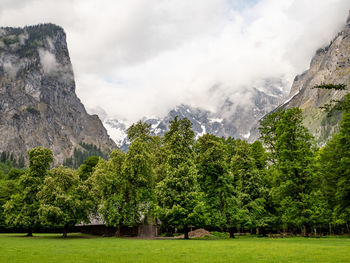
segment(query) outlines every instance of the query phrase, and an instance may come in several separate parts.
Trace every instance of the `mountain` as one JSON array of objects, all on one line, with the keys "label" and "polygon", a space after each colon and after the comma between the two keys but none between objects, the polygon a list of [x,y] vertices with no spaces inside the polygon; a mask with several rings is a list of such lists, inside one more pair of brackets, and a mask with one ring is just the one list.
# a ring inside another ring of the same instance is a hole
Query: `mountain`
[{"label": "mountain", "polygon": [[82,143],[94,145],[103,151],[109,151],[116,147],[115,143],[111,140],[97,115],[89,115],[75,93],[75,81],[66,41],[66,36],[63,29],[53,24],[42,24],[35,26],[30,26],[22,28],[0,28],[0,152],[12,152],[17,156],[26,156],[26,152],[33,147],[41,146],[49,148],[53,151],[55,158],[58,163],[71,156],[76,148],[80,148]]},{"label": "mountain", "polygon": [[[253,87],[245,89],[244,91],[236,95],[240,98],[246,98],[240,100],[234,96],[227,96],[216,112],[214,112],[188,105],[181,104],[170,110],[166,116],[162,117],[144,117],[141,121],[151,124],[151,132],[155,135],[163,135],[169,128],[170,122],[176,115],[180,118],[188,118],[191,122],[196,138],[206,133],[210,133],[220,137],[231,137],[245,139],[249,139],[250,135],[249,130],[256,124],[259,119],[279,105],[280,105],[287,95],[283,92],[285,85],[280,79],[268,79],[261,82]],[[111,137],[121,149],[126,150],[129,144],[127,137],[126,130],[132,124],[129,121],[110,118],[103,121]]]},{"label": "mountain", "polygon": [[314,86],[324,84],[346,84],[350,89],[350,12],[347,20],[344,28],[333,40],[329,45],[316,51],[316,53],[311,61],[310,68],[302,74],[295,77],[290,93],[289,98],[280,108],[287,108],[298,107],[303,110],[304,120],[304,124],[311,132],[315,137],[319,145],[323,145],[333,134],[339,130],[339,122],[341,118],[340,113],[328,118],[326,112],[320,108],[334,100],[341,100],[348,91],[342,91],[313,89]]}]

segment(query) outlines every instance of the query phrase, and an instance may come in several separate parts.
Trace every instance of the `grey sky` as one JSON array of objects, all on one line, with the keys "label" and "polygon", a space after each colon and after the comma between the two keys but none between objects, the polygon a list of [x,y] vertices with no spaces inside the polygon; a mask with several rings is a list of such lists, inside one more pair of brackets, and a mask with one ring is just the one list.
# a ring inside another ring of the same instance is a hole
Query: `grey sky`
[{"label": "grey sky", "polygon": [[0,0],[0,26],[20,26],[48,22],[56,23],[65,29],[77,84],[77,94],[88,109],[102,107],[111,116],[136,120],[145,115],[163,115],[171,108],[180,103],[186,103],[212,110],[216,109],[221,100],[208,96],[210,88],[220,83],[222,88],[220,96],[233,96],[262,78],[279,77],[290,83],[296,74],[306,69],[316,49],[327,44],[344,25],[350,6],[349,0],[208,0],[92,0]]}]

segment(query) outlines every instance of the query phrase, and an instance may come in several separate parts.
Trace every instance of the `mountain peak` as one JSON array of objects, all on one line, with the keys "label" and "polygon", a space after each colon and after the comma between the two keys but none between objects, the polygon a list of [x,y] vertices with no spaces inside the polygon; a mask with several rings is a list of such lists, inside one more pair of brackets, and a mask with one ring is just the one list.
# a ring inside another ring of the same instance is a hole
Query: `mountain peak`
[{"label": "mountain peak", "polygon": [[10,152],[17,156],[25,156],[29,149],[39,146],[47,147],[52,149],[56,160],[60,163],[73,154],[75,149],[82,143],[92,144],[106,152],[116,147],[115,143],[110,139],[99,118],[95,115],[89,115],[75,93],[75,81],[66,41],[66,35],[61,27],[53,24],[40,24],[33,26],[27,26],[23,28],[7,27],[0,28],[0,135],[0,152]]}]

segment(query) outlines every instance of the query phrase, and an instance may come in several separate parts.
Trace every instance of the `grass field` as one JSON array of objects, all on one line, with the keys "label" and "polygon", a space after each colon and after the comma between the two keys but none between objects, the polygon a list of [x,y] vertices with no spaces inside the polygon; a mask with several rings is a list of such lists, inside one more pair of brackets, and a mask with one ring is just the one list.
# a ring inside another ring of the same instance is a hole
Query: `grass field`
[{"label": "grass field", "polygon": [[119,262],[220,262],[337,262],[350,262],[350,238],[288,238],[280,239],[258,238],[239,238],[232,240],[153,240],[106,238],[99,238],[78,234],[71,234],[69,238],[63,240],[60,235],[50,234],[37,234],[33,237],[25,237],[19,234],[0,234],[0,262]]}]

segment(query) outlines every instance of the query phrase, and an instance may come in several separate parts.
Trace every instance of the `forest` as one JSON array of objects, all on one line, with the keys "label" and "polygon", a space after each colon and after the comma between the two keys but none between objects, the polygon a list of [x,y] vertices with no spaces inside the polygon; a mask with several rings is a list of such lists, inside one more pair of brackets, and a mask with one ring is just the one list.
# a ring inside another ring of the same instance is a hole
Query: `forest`
[{"label": "forest", "polygon": [[261,135],[260,140],[250,144],[243,140],[231,138],[220,138],[210,134],[205,134],[196,140],[189,120],[175,117],[171,122],[169,130],[161,137],[151,135],[150,126],[140,121],[129,127],[128,134],[131,144],[128,151],[115,150],[105,159],[95,156],[88,157],[76,170],[62,166],[52,168],[53,156],[51,150],[40,147],[28,151],[29,167],[25,169],[12,169],[0,176],[0,228],[14,227],[26,229],[31,236],[33,229],[41,226],[62,228],[65,237],[71,227],[81,222],[88,223],[91,217],[100,216],[106,224],[117,228],[116,236],[120,235],[120,226],[135,226],[141,224],[158,224],[161,233],[173,234],[175,230],[184,233],[186,240],[191,227],[229,232],[231,238],[236,233],[247,232],[263,236],[273,233],[289,235],[314,236],[349,233],[350,213],[350,93],[331,110],[343,112],[340,129],[321,149],[317,147],[313,137],[303,125],[302,111],[297,108],[276,110],[261,120],[259,130]]}]

